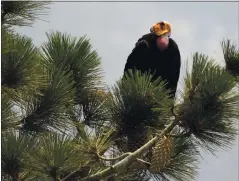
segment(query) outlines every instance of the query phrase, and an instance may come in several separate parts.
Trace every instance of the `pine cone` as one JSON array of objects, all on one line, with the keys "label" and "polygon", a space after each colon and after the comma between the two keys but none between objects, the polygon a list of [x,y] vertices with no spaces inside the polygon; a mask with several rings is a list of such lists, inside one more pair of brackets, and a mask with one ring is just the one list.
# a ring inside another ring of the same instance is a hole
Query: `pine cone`
[{"label": "pine cone", "polygon": [[151,159],[152,160],[150,168],[150,172],[154,174],[156,174],[160,172],[167,164],[169,164],[171,158],[172,150],[172,138],[166,136],[160,140],[153,149],[153,155]]}]

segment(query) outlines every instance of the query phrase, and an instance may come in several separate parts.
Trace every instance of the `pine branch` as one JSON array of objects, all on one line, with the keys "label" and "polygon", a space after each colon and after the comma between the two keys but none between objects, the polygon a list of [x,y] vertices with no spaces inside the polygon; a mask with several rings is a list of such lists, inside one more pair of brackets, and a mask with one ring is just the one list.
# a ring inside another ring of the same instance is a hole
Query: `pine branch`
[{"label": "pine branch", "polygon": [[239,96],[232,91],[236,85],[234,77],[224,68],[223,68],[212,59],[203,54],[195,53],[193,56],[193,66],[191,74],[187,69],[187,75],[184,80],[185,84],[185,89],[182,96],[184,100],[180,103],[178,111],[178,117],[183,123],[179,125],[185,130],[191,132],[195,137],[197,144],[204,148],[213,152],[220,148],[227,149],[235,138],[236,132],[236,128],[233,126],[237,123],[234,120],[238,119],[238,110]]},{"label": "pine branch", "polygon": [[12,25],[19,26],[32,26],[33,23],[37,20],[44,20],[40,17],[46,15],[50,12],[47,10],[51,7],[47,6],[53,2],[47,1],[42,2],[30,1],[2,1],[1,4],[1,12],[2,10],[1,18],[2,22],[1,25],[5,24],[7,25],[14,26]]},{"label": "pine branch", "polygon": [[131,163],[139,157],[146,151],[152,147],[160,138],[162,136],[169,133],[172,129],[176,126],[177,120],[175,120],[163,130],[161,134],[156,136],[148,142],[143,146],[122,160],[108,168],[95,174],[84,178],[80,180],[83,181],[88,181],[99,180],[108,176],[109,176],[114,173],[117,173],[128,167]]},{"label": "pine branch", "polygon": [[225,39],[221,42],[221,46],[223,51],[224,59],[226,64],[226,68],[231,74],[237,78],[239,75],[239,51],[238,47],[235,42],[232,42],[232,40],[228,39],[225,40]]}]

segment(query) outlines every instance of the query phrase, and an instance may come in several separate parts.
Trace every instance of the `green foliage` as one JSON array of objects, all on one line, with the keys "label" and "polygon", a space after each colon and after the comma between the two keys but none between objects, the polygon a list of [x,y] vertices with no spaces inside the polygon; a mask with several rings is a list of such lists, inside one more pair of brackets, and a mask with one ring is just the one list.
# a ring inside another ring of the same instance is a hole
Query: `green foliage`
[{"label": "green foliage", "polygon": [[2,59],[1,63],[2,69],[2,79],[1,83],[2,87],[2,91],[7,94],[12,100],[18,102],[23,100],[27,100],[28,95],[32,95],[39,94],[39,90],[44,84],[44,74],[42,74],[42,70],[40,62],[39,52],[37,48],[33,44],[31,39],[25,36],[21,36],[17,34],[9,33],[5,30],[4,30],[2,42]]},{"label": "green foliage", "polygon": [[81,136],[77,141],[76,139],[77,146],[76,146],[79,151],[85,155],[87,155],[91,163],[97,163],[98,160],[99,162],[99,156],[103,155],[110,147],[111,149],[112,143],[111,137],[114,133],[114,131],[115,130],[111,129],[102,128],[97,136],[93,131],[91,133],[87,133],[87,132],[82,130],[81,132]]},{"label": "green foliage", "polygon": [[43,56],[47,66],[51,64],[66,71],[72,71],[73,73],[76,89],[77,87],[77,97],[80,102],[85,96],[85,91],[93,89],[99,86],[101,82],[101,74],[102,74],[100,66],[101,62],[96,51],[91,51],[92,47],[89,40],[85,36],[78,39],[69,35],[58,32],[47,33],[48,42],[44,43],[42,48],[44,53]]},{"label": "green foliage", "polygon": [[[87,131],[87,126],[83,124],[79,124],[80,130],[81,130],[80,133],[81,133],[79,137],[76,142],[80,145],[76,146],[83,151],[84,150],[89,150],[85,152],[96,154],[98,153],[99,154],[103,152],[108,149],[111,145],[111,137],[114,132],[114,130],[109,128],[103,127],[101,129],[99,133],[100,134],[95,134],[94,130],[90,131]],[[84,148],[89,147],[86,149]]]},{"label": "green foliage", "polygon": [[24,165],[22,161],[24,156],[28,151],[32,149],[33,142],[33,138],[28,136],[28,135],[21,134],[18,132],[13,131],[2,134],[1,143],[1,152],[2,156],[1,161],[2,173],[6,173],[4,174],[12,177],[12,178],[16,180],[20,179],[24,177],[23,171],[24,167]]},{"label": "green foliage", "polygon": [[25,172],[25,176],[30,180],[58,180],[63,178],[69,174],[73,171],[78,169],[84,161],[84,155],[76,150],[74,146],[71,138],[65,135],[61,134],[50,133],[37,137],[37,141],[34,146],[32,150],[28,152],[24,155]]},{"label": "green foliage", "polygon": [[[235,76],[239,76],[239,52],[238,48],[235,43],[232,43],[232,41],[227,39],[228,40],[223,40],[221,43],[222,48],[225,62],[226,64],[226,68],[231,74]],[[239,80],[238,81],[239,83]]]},{"label": "green foliage", "polygon": [[187,72],[187,75],[185,79],[185,83],[186,87],[183,95],[184,99],[182,103],[179,107],[179,118],[183,123],[183,127],[187,129],[197,137],[200,141],[202,146],[207,148],[213,151],[213,148],[217,149],[220,147],[224,147],[229,145],[235,138],[236,130],[234,122],[238,117],[239,95],[230,91],[235,87],[236,83],[232,75],[231,75],[223,68],[215,64],[212,60],[210,62],[207,56],[196,53],[193,57],[193,66],[192,73]]},{"label": "green foliage", "polygon": [[100,157],[104,158],[103,154],[109,150],[112,144],[112,142],[111,138],[114,133],[113,129],[102,128],[98,134],[97,134],[93,131],[95,130],[87,131],[87,127],[83,124],[78,124],[79,130],[79,137],[73,140],[74,146],[78,153],[82,154],[83,158],[81,162],[82,163],[79,168],[70,174],[66,176],[63,180],[72,180],[72,178],[77,177],[81,177],[79,178],[86,177],[89,173],[93,173],[96,172],[101,169],[103,169],[106,167],[107,163],[102,159]]},{"label": "green foliage", "polygon": [[112,88],[111,97],[112,101],[110,107],[113,116],[113,120],[117,126],[126,132],[131,131],[127,128],[134,127],[150,127],[162,129],[166,122],[169,115],[170,107],[172,104],[172,100],[169,99],[168,93],[164,87],[165,84],[159,79],[153,82],[152,81],[152,76],[143,74],[138,71],[133,75],[131,71],[126,77],[117,82],[115,86]]},{"label": "green foliage", "polygon": [[103,90],[98,89],[100,90],[89,91],[87,95],[82,101],[82,105],[81,110],[83,111],[78,111],[77,114],[78,116],[82,115],[83,119],[82,120],[84,124],[89,126],[91,127],[100,128],[104,125],[108,125],[111,124],[110,113],[108,109],[107,103],[109,95]]},{"label": "green foliage", "polygon": [[48,10],[48,5],[52,2],[47,1],[43,2],[37,1],[1,1],[1,17],[2,25],[15,26],[30,26],[36,21],[34,20],[40,19],[39,17],[48,13],[47,8]]},{"label": "green foliage", "polygon": [[12,110],[14,104],[11,102],[6,94],[2,94],[1,105],[1,131],[3,132],[8,131],[12,129],[16,129],[20,124],[20,120],[16,113]]},{"label": "green foliage", "polygon": [[104,86],[102,80],[102,76],[101,63],[100,59],[96,51],[92,50],[92,46],[89,39],[84,36],[78,39],[68,34],[55,31],[57,32],[53,32],[47,33],[48,41],[43,44],[42,48],[43,52],[42,55],[44,64],[46,67],[53,66],[66,72],[71,72],[74,83],[74,87],[76,90],[75,100],[75,104],[74,108],[70,108],[69,112],[72,116],[72,121],[76,123],[81,121],[89,126],[98,127],[102,126],[104,122],[108,120],[108,115],[104,99],[105,97],[97,93],[99,89],[100,91]]},{"label": "green foliage", "polygon": [[74,83],[72,79],[72,74],[66,72],[56,68],[52,67],[47,70],[48,86],[42,90],[42,96],[39,96],[38,101],[30,101],[26,104],[25,108],[26,112],[26,116],[22,119],[23,129],[24,131],[28,131],[39,132],[48,131],[52,128],[59,130],[67,129],[67,127],[70,124],[69,115],[66,110],[70,107],[72,108],[74,104],[74,98],[75,94]]}]

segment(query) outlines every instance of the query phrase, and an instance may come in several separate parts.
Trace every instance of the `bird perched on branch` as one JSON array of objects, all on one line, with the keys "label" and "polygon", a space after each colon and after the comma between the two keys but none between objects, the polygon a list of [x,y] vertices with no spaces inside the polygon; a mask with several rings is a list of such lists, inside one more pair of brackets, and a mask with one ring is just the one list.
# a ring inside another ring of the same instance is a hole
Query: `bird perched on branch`
[{"label": "bird perched on branch", "polygon": [[133,50],[128,57],[125,66],[124,70],[124,74],[130,69],[134,70],[138,70],[144,73],[148,72],[153,74],[153,81],[159,77],[167,83],[166,88],[170,90],[170,95],[173,99],[176,93],[177,85],[179,79],[181,63],[181,58],[179,49],[175,41],[171,37],[170,39],[171,33],[171,26],[167,21],[162,21],[153,25],[150,29],[150,33],[143,36],[138,41],[135,46]]}]

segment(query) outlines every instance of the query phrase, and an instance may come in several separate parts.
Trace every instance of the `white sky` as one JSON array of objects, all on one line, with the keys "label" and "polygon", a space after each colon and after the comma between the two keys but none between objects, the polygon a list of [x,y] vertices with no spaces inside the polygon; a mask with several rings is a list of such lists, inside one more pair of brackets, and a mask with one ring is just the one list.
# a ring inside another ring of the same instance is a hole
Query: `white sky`
[{"label": "white sky", "polygon": [[[45,32],[52,30],[56,30],[69,33],[74,36],[79,37],[85,34],[90,38],[94,49],[98,52],[102,59],[102,64],[105,74],[105,81],[110,85],[114,84],[116,80],[122,76],[123,70],[127,57],[132,50],[137,39],[144,34],[149,32],[151,25],[158,21],[163,20],[169,21],[172,25],[172,38],[177,42],[181,52],[182,60],[182,65],[196,51],[206,54],[215,58],[218,62],[223,64],[223,60],[220,42],[223,38],[229,38],[238,42],[239,24],[239,3],[227,3],[225,2],[215,3],[190,2],[192,3],[172,2],[164,2],[151,3],[143,2],[139,3],[133,2],[122,3],[116,2],[99,3],[87,2],[57,2],[51,6],[50,14],[45,18],[50,22],[37,21],[32,28],[17,28],[18,32],[25,34],[33,38],[35,44],[39,46],[46,40]],[[211,155],[205,155],[204,160],[201,164],[198,181],[238,181],[238,139],[236,144],[230,152],[220,152],[217,154],[218,158]],[[185,72],[182,66],[180,78],[182,80]]]}]

